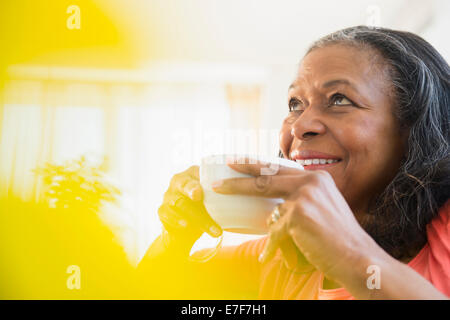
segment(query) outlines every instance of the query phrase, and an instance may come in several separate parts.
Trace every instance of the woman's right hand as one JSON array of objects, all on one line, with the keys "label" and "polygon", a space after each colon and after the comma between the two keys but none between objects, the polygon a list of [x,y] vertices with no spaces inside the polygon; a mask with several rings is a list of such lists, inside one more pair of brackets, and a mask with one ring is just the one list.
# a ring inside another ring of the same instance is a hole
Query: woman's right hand
[{"label": "woman's right hand", "polygon": [[182,246],[190,249],[198,238],[205,232],[214,237],[219,237],[222,233],[221,227],[215,222],[207,212],[203,204],[203,191],[199,181],[199,166],[191,166],[190,168],[173,176],[168,189],[164,195],[163,204],[159,207],[158,212],[159,218],[169,235],[170,242],[176,241],[178,246]]}]

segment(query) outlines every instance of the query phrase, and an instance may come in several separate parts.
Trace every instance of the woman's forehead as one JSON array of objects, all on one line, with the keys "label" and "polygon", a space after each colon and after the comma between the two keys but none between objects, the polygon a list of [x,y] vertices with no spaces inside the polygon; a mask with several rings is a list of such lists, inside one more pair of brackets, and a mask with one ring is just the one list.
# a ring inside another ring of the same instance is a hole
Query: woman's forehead
[{"label": "woman's forehead", "polygon": [[330,45],[325,47],[316,49],[312,51],[304,57],[300,64],[294,81],[292,85],[294,87],[308,86],[321,87],[325,83],[337,79],[345,80],[356,85],[362,85],[366,84],[372,86],[377,83],[383,87],[389,85],[384,72],[380,72],[381,64],[377,53],[369,49],[365,50],[357,47],[341,45]]}]

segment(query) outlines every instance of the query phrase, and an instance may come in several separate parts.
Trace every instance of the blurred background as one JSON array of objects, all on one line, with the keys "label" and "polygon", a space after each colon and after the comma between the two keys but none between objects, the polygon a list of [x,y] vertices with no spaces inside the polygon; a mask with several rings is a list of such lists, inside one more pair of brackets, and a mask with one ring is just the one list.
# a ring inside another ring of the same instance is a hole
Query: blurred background
[{"label": "blurred background", "polygon": [[[78,259],[103,251],[103,260],[123,261],[123,271],[136,266],[150,244],[162,231],[156,212],[172,175],[200,162],[201,156],[213,153],[246,153],[277,156],[277,132],[287,111],[286,94],[298,63],[308,46],[320,37],[342,28],[358,25],[382,26],[414,32],[425,38],[449,61],[450,45],[446,33],[450,28],[450,2],[445,0],[423,1],[419,0],[273,1],[251,0],[69,0],[17,0],[1,2],[0,8],[0,196],[2,203],[0,209],[0,297],[18,298],[55,297],[55,291],[47,289],[45,277],[34,277],[36,269],[54,275],[62,270],[61,282],[67,277],[64,266],[47,263],[63,257],[68,246],[54,247],[60,242],[82,239],[71,249],[78,252]],[[114,249],[104,250],[97,231],[87,232],[83,226],[97,223],[89,217],[91,213],[98,218],[106,239],[103,244],[115,243]],[[224,244],[236,244],[255,237],[226,233]],[[82,234],[71,227],[81,211],[88,211],[84,220],[78,220]],[[62,291],[56,297],[74,297]],[[104,274],[102,265],[98,265],[98,274]],[[29,249],[32,242],[39,250]],[[97,291],[90,297],[102,297]],[[67,259],[76,260],[71,252]]]}]

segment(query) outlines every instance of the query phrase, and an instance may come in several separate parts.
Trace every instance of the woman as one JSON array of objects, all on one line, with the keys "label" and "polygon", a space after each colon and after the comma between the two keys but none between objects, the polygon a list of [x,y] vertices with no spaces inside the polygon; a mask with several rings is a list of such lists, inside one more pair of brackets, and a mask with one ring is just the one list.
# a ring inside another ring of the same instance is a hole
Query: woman
[{"label": "woman", "polygon": [[[215,182],[214,191],[225,194],[245,194],[266,197],[283,197],[285,201],[269,221],[270,231],[267,237],[245,243],[236,247],[223,248],[215,258],[200,268],[236,270],[233,276],[258,291],[258,299],[444,299],[450,296],[450,179],[449,139],[450,67],[432,46],[414,34],[386,29],[359,26],[338,31],[315,42],[301,61],[295,80],[289,88],[288,114],[281,127],[279,138],[281,156],[305,164],[305,171],[281,168],[275,176],[258,177],[261,164],[229,164],[234,170],[252,174],[254,178],[229,179]],[[157,261],[175,259],[180,263],[185,260],[195,240],[205,231],[214,236],[221,235],[221,229],[207,213],[202,203],[202,191],[198,179],[198,167],[194,167],[174,176],[158,213],[167,233],[154,242],[140,266],[144,278],[149,267]]]}]

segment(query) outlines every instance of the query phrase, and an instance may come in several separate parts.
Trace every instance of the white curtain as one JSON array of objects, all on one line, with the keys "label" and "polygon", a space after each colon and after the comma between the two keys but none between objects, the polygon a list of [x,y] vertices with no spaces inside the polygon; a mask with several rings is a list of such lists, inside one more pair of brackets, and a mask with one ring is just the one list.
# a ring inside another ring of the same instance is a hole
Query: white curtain
[{"label": "white curtain", "polygon": [[[238,147],[242,141],[238,137],[229,144],[224,138],[231,128],[257,130],[261,85],[212,82],[180,83],[122,83],[98,81],[69,81],[42,79],[17,79],[6,82],[1,108],[0,155],[0,196],[18,196],[25,200],[39,199],[41,195],[40,181],[32,170],[48,161],[59,163],[85,155],[92,159],[106,159],[106,167],[112,180],[123,192],[119,207],[106,208],[103,218],[118,235],[132,263],[137,263],[149,245],[160,232],[161,226],[156,213],[172,175],[198,163],[204,154],[248,151]],[[252,237],[234,235],[225,239],[230,243],[236,243]],[[251,122],[243,128],[242,120]],[[276,153],[276,146],[270,151],[272,155]]]}]

